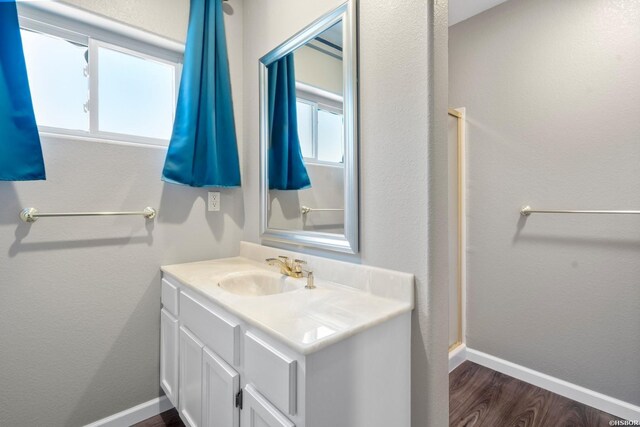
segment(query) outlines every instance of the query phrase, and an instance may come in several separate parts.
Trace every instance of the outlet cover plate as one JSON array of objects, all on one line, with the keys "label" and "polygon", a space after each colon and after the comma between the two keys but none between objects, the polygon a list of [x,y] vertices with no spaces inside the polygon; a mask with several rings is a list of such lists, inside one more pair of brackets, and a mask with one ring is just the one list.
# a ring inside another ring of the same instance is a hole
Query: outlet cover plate
[{"label": "outlet cover plate", "polygon": [[220,211],[220,192],[210,192],[212,191],[208,192],[208,211]]}]

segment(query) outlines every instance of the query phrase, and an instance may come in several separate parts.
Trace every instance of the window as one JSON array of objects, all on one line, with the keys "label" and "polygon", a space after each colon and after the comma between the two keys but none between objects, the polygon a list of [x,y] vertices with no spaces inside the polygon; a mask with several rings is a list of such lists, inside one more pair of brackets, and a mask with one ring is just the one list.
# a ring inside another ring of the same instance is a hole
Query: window
[{"label": "window", "polygon": [[174,116],[176,87],[175,82],[176,71],[174,65],[134,55],[99,45],[98,50],[98,128],[99,132],[127,134],[164,140],[170,140]]},{"label": "window", "polygon": [[317,114],[318,127],[317,138],[317,160],[337,163],[344,163],[343,122],[343,115],[338,113],[325,110],[319,108]]},{"label": "window", "polygon": [[315,90],[313,94],[301,89],[299,84],[297,90],[297,108],[298,130],[302,154],[306,161],[310,162],[340,165],[344,164],[344,143],[343,116],[341,104],[330,98],[326,98],[319,94],[319,90]]},{"label": "window", "polygon": [[89,116],[86,111],[89,91],[87,52],[87,45],[76,44],[60,38],[22,29],[21,33],[34,109],[37,120],[39,126],[61,128],[89,132]]},{"label": "window", "polygon": [[23,47],[37,124],[41,131],[102,138],[158,145],[168,145],[173,125],[180,68],[179,62],[141,51],[121,47],[127,45],[138,48],[144,44],[134,40],[130,44],[125,37],[118,37],[119,45],[111,44],[83,33],[78,33],[76,28],[63,28],[21,17]]}]

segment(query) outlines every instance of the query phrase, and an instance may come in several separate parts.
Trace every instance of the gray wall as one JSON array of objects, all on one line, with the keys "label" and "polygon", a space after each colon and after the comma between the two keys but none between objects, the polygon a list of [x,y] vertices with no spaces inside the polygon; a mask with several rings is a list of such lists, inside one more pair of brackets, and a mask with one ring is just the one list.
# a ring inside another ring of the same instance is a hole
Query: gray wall
[{"label": "gray wall", "polygon": [[[229,256],[237,253],[244,223],[242,190],[222,190],[221,212],[206,213],[206,191],[162,183],[160,177],[166,149],[115,144],[84,140],[44,138],[43,145],[48,180],[40,182],[0,182],[0,317],[0,426],[80,426],[159,396],[159,355],[160,265]],[[42,219],[30,226],[19,222],[17,214],[22,207],[32,206],[47,211],[138,210],[148,205],[159,208],[159,217],[149,224],[139,217],[58,219]],[[226,15],[237,125],[240,139],[242,135],[242,2],[231,0],[234,15]],[[128,2],[127,19],[144,27],[148,15],[154,15],[159,31],[164,28],[175,38],[185,38],[177,33],[186,27],[185,0],[179,14],[172,8],[151,8],[151,2]]]},{"label": "gray wall", "polygon": [[185,42],[189,13],[189,0],[138,0],[134,1],[128,0],[60,0],[63,2],[124,23],[181,42]]},{"label": "gray wall", "polygon": [[296,81],[304,83],[342,96],[343,92],[343,67],[342,60],[329,55],[326,53],[306,45],[296,49],[294,57],[295,67]]},{"label": "gray wall", "polygon": [[[359,3],[360,77],[360,126],[361,254],[353,257],[340,256],[347,260],[409,272],[416,275],[417,306],[413,318],[412,367],[412,412],[413,426],[448,426],[447,327],[448,306],[447,301],[447,156],[446,113],[447,103],[446,2],[411,2],[399,4],[380,0],[372,0]],[[245,121],[244,172],[246,216],[244,234],[246,240],[259,242],[258,97],[258,58],[326,12],[340,4],[340,0],[307,1],[291,0],[253,0],[245,4],[245,87]],[[326,256],[338,257],[334,254],[322,253]]]},{"label": "gray wall", "polygon": [[312,212],[306,215],[302,214],[300,208],[304,206],[315,208],[325,208],[344,209],[344,168],[340,166],[325,165],[306,162],[306,167],[311,183],[311,188],[296,191],[288,190],[269,190],[270,206],[268,213],[268,224],[270,228],[297,230],[308,230],[344,234],[344,211],[338,211]]},{"label": "gray wall", "polygon": [[640,404],[640,261],[640,219],[636,216],[532,216],[525,220],[517,213],[522,204],[555,209],[639,209],[640,197],[640,3],[609,0],[513,0],[450,28],[450,106],[465,106],[468,119],[468,323],[467,340],[470,347],[637,405]]}]

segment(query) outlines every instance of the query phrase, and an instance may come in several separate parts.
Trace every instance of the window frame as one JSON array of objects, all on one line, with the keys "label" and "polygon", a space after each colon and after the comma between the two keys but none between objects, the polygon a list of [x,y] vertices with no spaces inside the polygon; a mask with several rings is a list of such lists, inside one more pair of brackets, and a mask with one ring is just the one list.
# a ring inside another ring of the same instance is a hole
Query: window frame
[{"label": "window frame", "polygon": [[296,101],[304,103],[312,107],[312,151],[313,157],[303,157],[306,163],[334,167],[344,167],[344,162],[335,162],[319,160],[318,157],[318,110],[322,110],[342,115],[344,121],[343,102],[343,97],[324,90],[314,87],[298,81],[296,84]]},{"label": "window frame", "polygon": [[[314,162],[317,157],[317,109],[318,107],[316,102],[300,97],[297,94],[296,101],[307,105],[312,108],[311,127],[311,135],[312,139],[311,144],[312,157],[307,157],[303,155],[303,159],[306,161]],[[299,116],[298,121],[299,123]]]},{"label": "window frame", "polygon": [[[164,38],[73,7],[57,3],[35,2],[33,3],[19,3],[19,16],[20,28],[77,43],[87,46],[89,58],[88,69],[88,96],[87,103],[89,118],[89,130],[85,131],[51,126],[38,126],[39,133],[55,136],[68,136],[99,141],[112,141],[120,143],[150,146],[167,147],[171,138],[162,139],[137,135],[103,131],[99,131],[99,55],[98,51],[101,47],[132,56],[165,64],[174,67],[174,100],[177,104],[181,76],[184,45]],[[175,108],[171,114],[175,120]]]}]

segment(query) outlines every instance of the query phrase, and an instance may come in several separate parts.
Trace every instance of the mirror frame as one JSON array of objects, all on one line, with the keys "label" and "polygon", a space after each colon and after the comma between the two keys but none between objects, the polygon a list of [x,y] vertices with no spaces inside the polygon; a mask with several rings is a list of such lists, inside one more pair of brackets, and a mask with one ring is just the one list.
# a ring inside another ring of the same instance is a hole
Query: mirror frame
[{"label": "mirror frame", "polygon": [[[357,35],[356,0],[349,0],[318,19],[265,55],[260,60],[259,80],[260,94],[260,228],[261,239],[289,244],[348,253],[357,253],[359,240],[358,202],[359,198],[358,165],[358,62]],[[342,19],[343,25],[343,102],[345,154],[344,167],[344,234],[338,234],[305,230],[292,230],[268,228],[268,206],[269,200],[268,177],[268,151],[269,143],[268,120],[268,75],[267,66],[287,54],[302,46]]]}]

